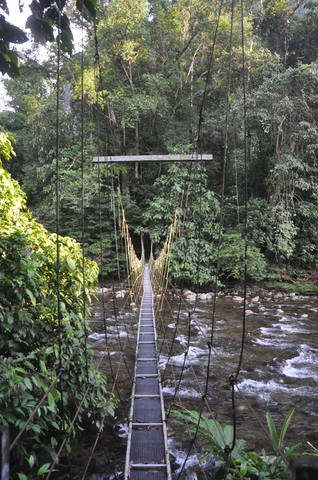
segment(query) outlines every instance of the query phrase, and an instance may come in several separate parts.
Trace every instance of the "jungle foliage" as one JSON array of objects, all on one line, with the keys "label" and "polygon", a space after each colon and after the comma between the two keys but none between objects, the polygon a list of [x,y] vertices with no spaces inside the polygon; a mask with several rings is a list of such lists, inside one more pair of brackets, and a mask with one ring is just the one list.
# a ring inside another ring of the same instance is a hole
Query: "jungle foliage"
[{"label": "jungle foliage", "polygon": [[[46,229],[34,219],[26,204],[26,197],[19,185],[2,166],[2,161],[8,161],[14,154],[10,137],[1,133],[0,138],[0,257],[1,264],[0,283],[0,424],[9,425],[12,442],[32,413],[32,420],[12,451],[12,477],[24,480],[46,474],[65,436],[68,444],[81,426],[88,423],[98,426],[106,413],[112,414],[114,403],[106,388],[106,378],[93,366],[91,349],[86,345],[88,321],[83,315],[83,302],[90,302],[90,292],[96,285],[98,269],[95,262],[85,258],[86,286],[83,286],[82,266],[83,262],[81,246],[74,240],[68,237],[60,237],[59,260],[59,289],[57,289],[57,256],[56,235],[48,233]],[[40,404],[41,399],[46,393],[48,398]],[[72,420],[76,413],[76,424]],[[58,312],[58,303],[60,307],[60,316]]]},{"label": "jungle foliage", "polygon": [[[115,248],[121,239],[114,236],[114,217],[118,222],[117,189],[118,183],[136,248],[140,252],[140,233],[150,232],[158,251],[166,235],[168,225],[185,192],[189,194],[181,209],[183,237],[176,237],[172,265],[174,280],[207,288],[214,282],[218,262],[221,283],[240,280],[244,269],[244,238],[247,225],[247,257],[249,279],[257,281],[268,278],[275,264],[283,272],[298,269],[316,270],[318,237],[317,131],[318,69],[315,46],[317,41],[317,3],[286,1],[244,2],[246,105],[246,143],[243,128],[244,115],[241,22],[239,5],[234,2],[233,29],[231,29],[231,5],[224,5],[218,26],[211,69],[211,51],[217,23],[218,3],[205,0],[141,0],[115,0],[96,3],[96,38],[92,22],[85,21],[87,39],[85,44],[83,81],[84,99],[85,214],[87,254],[102,261],[104,274],[116,274]],[[0,113],[0,126],[15,137],[17,158],[6,166],[27,193],[30,207],[37,217],[50,231],[54,230],[54,199],[56,79],[56,47],[51,46],[48,60],[39,62],[35,46],[27,52],[18,78],[5,81],[11,109]],[[62,233],[80,240],[81,232],[80,206],[81,130],[81,54],[63,55],[61,73],[61,217]],[[97,154],[189,153],[198,150],[214,154],[213,161],[201,166],[157,164],[94,168],[90,158]],[[79,22],[78,14],[68,10],[69,18]],[[222,174],[225,170],[224,199],[222,203]],[[196,141],[200,122],[200,143]],[[232,52],[229,47],[232,30]]]},{"label": "jungle foliage", "polygon": [[[210,418],[197,412],[184,409],[180,409],[172,411],[172,416],[176,418],[178,423],[184,424],[188,424],[188,431],[190,435],[196,434],[207,442],[206,458],[209,458],[211,448],[216,457],[214,473],[213,478],[226,477],[227,480],[286,480],[290,478],[289,465],[290,461],[295,457],[299,456],[300,444],[287,445],[286,435],[294,415],[295,409],[289,410],[279,429],[276,425],[270,412],[266,412],[267,435],[271,442],[272,451],[268,452],[263,449],[260,452],[247,450],[245,440],[236,438],[235,445],[233,446],[234,429],[232,425],[227,425],[224,427],[216,420]],[[310,445],[311,450],[303,452],[302,455],[317,455],[316,449]]]}]

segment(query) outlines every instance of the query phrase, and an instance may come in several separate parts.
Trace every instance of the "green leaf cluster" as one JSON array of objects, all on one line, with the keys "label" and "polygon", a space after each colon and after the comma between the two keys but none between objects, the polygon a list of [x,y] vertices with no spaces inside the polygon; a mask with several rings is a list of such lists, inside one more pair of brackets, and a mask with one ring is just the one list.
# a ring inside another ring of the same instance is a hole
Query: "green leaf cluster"
[{"label": "green leaf cluster", "polygon": [[[291,458],[302,454],[295,452],[299,445],[285,446],[285,437],[295,411],[293,408],[283,420],[280,431],[278,431],[270,413],[266,412],[266,419],[268,430],[268,436],[271,441],[275,455],[266,453],[264,449],[260,452],[252,451],[246,451],[246,442],[241,439],[236,439],[233,447],[233,425],[228,425],[224,427],[216,420],[209,418],[194,411],[183,409],[179,409],[171,412],[180,424],[187,423],[189,432],[193,434],[196,432],[199,438],[203,439],[208,442],[209,447],[212,447],[212,451],[216,456],[216,465],[223,467],[224,476],[229,480],[286,480],[289,478],[288,469],[288,464]],[[208,448],[206,448],[206,455],[212,455]],[[306,452],[307,455],[312,452]]]}]

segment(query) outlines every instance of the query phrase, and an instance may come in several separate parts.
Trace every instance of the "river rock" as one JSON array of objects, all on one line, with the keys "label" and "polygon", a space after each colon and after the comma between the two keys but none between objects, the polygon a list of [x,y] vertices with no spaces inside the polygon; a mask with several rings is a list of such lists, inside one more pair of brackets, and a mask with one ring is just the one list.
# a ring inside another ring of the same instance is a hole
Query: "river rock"
[{"label": "river rock", "polygon": [[183,296],[186,296],[184,297],[195,295],[195,293],[190,290],[184,290],[183,292]]},{"label": "river rock", "polygon": [[209,299],[206,293],[202,293],[198,295],[198,299],[200,300],[204,300],[205,301]]},{"label": "river rock", "polygon": [[115,297],[118,298],[124,298],[126,293],[126,291],[124,290],[120,290],[116,292]]},{"label": "river rock", "polygon": [[246,310],[245,315],[248,316],[253,314],[255,313],[251,310]]},{"label": "river rock", "polygon": [[301,313],[300,318],[308,318],[308,314],[302,314]]},{"label": "river rock", "polygon": [[260,306],[259,308],[259,312],[265,312],[267,310],[264,306]]},{"label": "river rock", "polygon": [[274,299],[278,299],[283,298],[283,294],[281,293],[277,293],[274,295]]},{"label": "river rock", "polygon": [[196,294],[190,290],[185,290],[183,293],[183,294],[188,302],[194,302],[196,299]]},{"label": "river rock", "polygon": [[237,409],[238,411],[243,412],[247,410],[247,406],[243,404],[242,404],[238,406]]},{"label": "river rock", "polygon": [[187,296],[188,294],[192,294],[195,292],[190,291],[192,290],[186,289],[184,290],[183,291],[183,295]]},{"label": "river rock", "polygon": [[277,308],[276,313],[279,314],[284,314],[284,312],[281,308]]},{"label": "river rock", "polygon": [[109,293],[108,292],[112,289],[110,289],[106,287],[101,287],[99,290],[99,294]]},{"label": "river rock", "polygon": [[258,303],[260,299],[260,297],[258,296],[256,296],[252,298],[251,301],[253,303]]},{"label": "river rock", "polygon": [[232,297],[233,301],[235,301],[241,303],[245,300],[243,299],[245,298],[235,295]]}]

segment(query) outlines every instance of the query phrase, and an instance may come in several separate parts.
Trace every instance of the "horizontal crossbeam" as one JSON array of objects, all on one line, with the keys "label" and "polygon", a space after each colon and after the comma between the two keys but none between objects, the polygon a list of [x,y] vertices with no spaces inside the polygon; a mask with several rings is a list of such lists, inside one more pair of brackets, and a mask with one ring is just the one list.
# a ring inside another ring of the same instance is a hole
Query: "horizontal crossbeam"
[{"label": "horizontal crossbeam", "polygon": [[132,462],[131,467],[132,469],[145,470],[153,470],[162,469],[166,469],[167,465],[166,463],[162,464],[148,463],[150,464],[133,464]]},{"label": "horizontal crossbeam", "polygon": [[208,161],[213,160],[213,155],[209,154],[190,154],[186,155],[180,154],[162,155],[151,154],[147,155],[137,155],[115,156],[99,156],[93,157],[93,163],[107,163],[130,162],[168,162],[181,161],[185,162],[190,161]]}]

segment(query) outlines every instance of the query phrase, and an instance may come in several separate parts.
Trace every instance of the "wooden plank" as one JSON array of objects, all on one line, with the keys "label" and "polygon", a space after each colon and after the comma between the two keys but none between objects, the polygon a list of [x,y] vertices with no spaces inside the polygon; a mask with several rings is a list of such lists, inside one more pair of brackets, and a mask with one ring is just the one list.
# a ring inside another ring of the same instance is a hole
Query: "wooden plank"
[{"label": "wooden plank", "polygon": [[181,155],[183,154],[175,155],[160,155],[152,154],[150,155],[138,155],[116,156],[99,156],[93,157],[93,163],[107,163],[130,162],[162,162],[185,161],[208,161],[213,160],[213,154],[199,154]]}]

